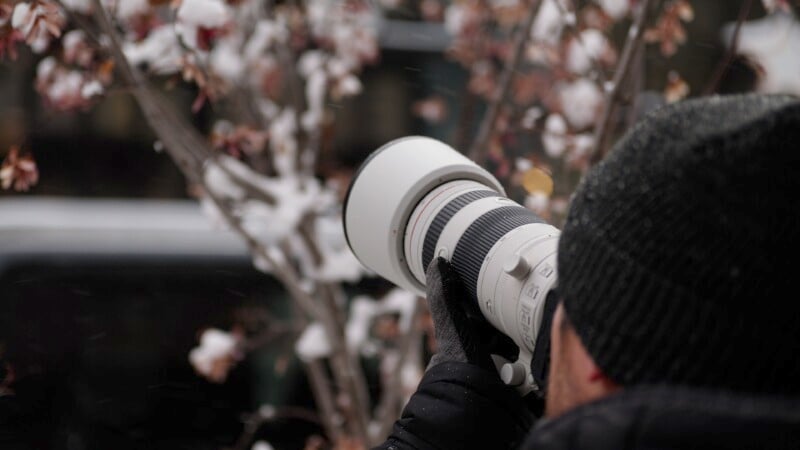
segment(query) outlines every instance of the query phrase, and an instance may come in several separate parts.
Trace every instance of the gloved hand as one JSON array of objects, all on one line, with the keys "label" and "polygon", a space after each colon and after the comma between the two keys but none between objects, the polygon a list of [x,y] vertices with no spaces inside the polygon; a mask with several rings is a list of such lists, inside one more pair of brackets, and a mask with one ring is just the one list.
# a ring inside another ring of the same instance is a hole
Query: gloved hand
[{"label": "gloved hand", "polygon": [[495,354],[500,355],[510,360],[516,359],[518,348],[510,338],[496,330],[481,314],[477,305],[469,297],[458,275],[448,261],[440,257],[431,262],[426,273],[427,299],[433,320],[437,349],[430,361],[428,367],[447,361],[470,363],[495,371],[496,367],[490,355]]}]

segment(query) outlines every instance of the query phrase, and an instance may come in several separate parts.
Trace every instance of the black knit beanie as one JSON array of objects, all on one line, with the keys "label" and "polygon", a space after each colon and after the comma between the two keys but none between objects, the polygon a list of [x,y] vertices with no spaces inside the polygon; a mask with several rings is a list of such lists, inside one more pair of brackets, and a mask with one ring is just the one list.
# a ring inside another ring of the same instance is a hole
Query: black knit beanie
[{"label": "black knit beanie", "polygon": [[662,383],[721,388],[747,392],[786,394],[800,394],[800,128],[800,99],[782,95],[739,94],[692,99],[659,108],[641,120],[583,180],[573,197],[558,248],[559,287],[567,315],[590,354],[609,378],[623,385]]}]

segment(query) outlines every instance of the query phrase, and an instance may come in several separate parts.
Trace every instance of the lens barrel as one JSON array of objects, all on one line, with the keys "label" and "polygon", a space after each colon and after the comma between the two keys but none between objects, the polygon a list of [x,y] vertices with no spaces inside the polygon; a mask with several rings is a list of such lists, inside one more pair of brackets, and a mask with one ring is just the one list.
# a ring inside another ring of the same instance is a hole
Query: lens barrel
[{"label": "lens barrel", "polygon": [[435,258],[442,257],[450,261],[464,284],[469,297],[463,300],[476,302],[485,318],[499,330],[514,340],[520,348],[534,355],[548,294],[556,285],[556,253],[559,231],[528,209],[507,198],[501,185],[493,176],[444,143],[429,138],[411,137],[390,142],[372,154],[354,177],[345,202],[344,223],[349,245],[362,264],[398,285],[425,296],[426,269]]},{"label": "lens barrel", "polygon": [[467,180],[456,180],[438,186],[422,199],[415,208],[405,229],[404,252],[412,273],[421,283],[425,283],[425,270],[434,258],[442,256],[449,261],[460,278],[469,296],[465,301],[475,302],[487,320],[519,344],[533,352],[542,316],[545,296],[555,283],[555,255],[558,230],[547,224],[533,212],[483,184]]},{"label": "lens barrel", "polygon": [[424,197],[441,186],[455,180],[471,181],[495,192],[504,193],[502,185],[489,173],[447,145],[435,139],[419,136],[409,136],[391,141],[372,153],[359,169],[350,184],[344,206],[344,228],[348,243],[353,252],[363,265],[398,285],[420,295],[425,295],[424,267],[420,273],[413,273],[407,259],[408,252],[404,251],[404,242],[411,216]]},{"label": "lens barrel", "polygon": [[514,229],[530,223],[545,223],[529,210],[508,199],[502,194],[476,182],[464,180],[457,180],[437,187],[419,203],[411,217],[405,233],[405,254],[414,274],[421,282],[425,283],[425,271],[435,256],[442,256],[449,260],[459,274],[473,300],[477,300],[477,283],[481,268],[489,251],[501,238]]}]

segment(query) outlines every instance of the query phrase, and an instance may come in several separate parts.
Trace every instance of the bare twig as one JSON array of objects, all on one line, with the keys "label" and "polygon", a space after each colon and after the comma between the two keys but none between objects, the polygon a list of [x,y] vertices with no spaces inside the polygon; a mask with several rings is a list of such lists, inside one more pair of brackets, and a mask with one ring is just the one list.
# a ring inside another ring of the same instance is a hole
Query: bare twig
[{"label": "bare twig", "polygon": [[264,424],[277,420],[290,419],[300,420],[316,424],[322,424],[320,418],[315,412],[301,408],[295,407],[282,407],[274,411],[269,412],[265,414],[260,410],[248,416],[244,421],[244,430],[231,449],[234,450],[247,450],[252,445],[258,431]]},{"label": "bare twig", "polygon": [[207,153],[207,143],[193,135],[190,130],[174,111],[162,101],[158,101],[143,74],[129,63],[122,50],[122,46],[110,16],[99,0],[93,0],[94,14],[103,32],[108,35],[110,44],[110,51],[123,78],[130,85],[134,96],[142,110],[145,118],[156,133],[161,139],[168,153],[188,179],[197,183],[201,177],[201,173],[204,156],[196,153]]},{"label": "bare twig", "polygon": [[318,360],[306,362],[305,368],[310,387],[314,395],[315,402],[321,413],[321,420],[327,436],[329,440],[336,441],[341,435],[341,426],[342,418],[335,405],[334,394],[324,367],[323,363]]},{"label": "bare twig", "polygon": [[[367,424],[369,420],[369,396],[366,390],[366,383],[358,356],[349,351],[345,341],[343,325],[346,321],[346,316],[339,306],[339,300],[345,297],[340,287],[330,283],[318,283],[318,290],[323,299],[321,303],[326,310],[327,320],[323,322],[331,345],[331,359],[334,369],[333,373],[339,385],[349,397],[350,424],[352,432],[365,442],[367,438]],[[324,263],[324,256],[313,234],[312,222],[306,217],[298,228],[299,235],[312,257],[314,264],[318,267]]]},{"label": "bare twig", "polygon": [[227,165],[217,162],[216,167],[223,171],[227,176],[244,190],[248,198],[253,198],[264,202],[270,205],[276,205],[278,202],[277,198],[270,192],[266,189],[254,183],[246,177],[229,168]]},{"label": "bare twig", "polygon": [[742,26],[749,15],[752,5],[752,0],[745,0],[739,12],[734,30],[729,44],[724,56],[719,62],[716,67],[711,78],[703,91],[703,95],[711,95],[716,91],[721,80],[726,71],[729,67],[735,56],[738,49],[739,39]]},{"label": "bare twig", "polygon": [[90,27],[88,22],[82,17],[77,14],[75,14],[73,10],[69,8],[64,4],[63,0],[55,0],[55,3],[58,4],[65,13],[68,19],[76,24],[80,30],[81,30],[95,43],[99,45],[101,42],[99,38],[96,34],[95,30]]},{"label": "bare twig", "polygon": [[514,39],[514,51],[511,58],[506,65],[493,95],[492,100],[482,120],[478,132],[468,153],[469,157],[479,164],[483,161],[487,152],[489,142],[501,109],[507,100],[515,73],[521,64],[523,53],[530,37],[530,31],[539,10],[542,0],[532,0],[527,17],[516,29]]},{"label": "bare twig", "polygon": [[[273,269],[277,277],[287,289],[295,302],[308,317],[323,324],[331,341],[331,359],[334,366],[333,374],[339,386],[344,389],[350,399],[356,399],[354,376],[355,371],[347,366],[347,357],[343,350],[344,346],[343,338],[333,316],[324,310],[325,305],[315,302],[312,297],[301,288],[299,277],[290,266],[278,264],[268,251],[243,229],[238,221],[224,206],[219,198],[209,191],[208,196],[217,206],[230,226],[239,234],[244,237],[252,253],[264,259]],[[317,366],[306,364],[306,370],[319,407],[326,413],[326,417],[331,418],[335,415],[334,396],[328,388],[327,378]],[[349,424],[352,433],[365,439],[367,427],[357,420],[351,420]],[[330,428],[330,433],[338,433],[338,429],[333,422],[325,424],[326,428]]]},{"label": "bare twig", "polygon": [[635,16],[629,30],[622,54],[612,80],[603,86],[606,92],[605,100],[594,135],[594,147],[590,162],[595,163],[601,160],[605,154],[607,145],[606,145],[611,129],[612,118],[617,108],[617,102],[621,99],[622,85],[627,78],[635,58],[637,51],[643,44],[644,31],[650,7],[651,0],[642,0],[636,4]]},{"label": "bare twig", "polygon": [[420,308],[419,299],[417,299],[407,328],[403,332],[397,351],[399,355],[393,368],[389,370],[390,375],[384,385],[381,399],[376,408],[376,419],[379,426],[377,434],[369,437],[372,439],[371,445],[377,445],[387,437],[397,417],[397,411],[401,398],[402,385],[401,373],[403,366],[414,349],[414,345],[418,343],[421,331],[417,319]]},{"label": "bare twig", "polygon": [[630,78],[631,78],[627,91],[628,103],[631,106],[628,111],[625,123],[626,128],[631,126],[638,118],[639,111],[636,106],[638,101],[639,95],[643,88],[645,80],[644,56],[645,52],[644,46],[639,46],[633,59]]},{"label": "bare twig", "polygon": [[[157,101],[146,80],[140,72],[130,65],[122,52],[118,37],[106,10],[98,0],[93,0],[97,17],[103,29],[109,36],[111,43],[111,50],[124,77],[132,86],[135,98],[143,110],[145,118],[164,143],[165,147],[186,177],[204,186],[202,167],[210,152],[208,145],[189,125],[163,102]],[[309,316],[318,319],[322,316],[311,297],[300,286],[299,277],[287,267],[276,263],[274,259],[258,241],[244,230],[238,220],[226,207],[224,202],[205,186],[207,194],[216,205],[230,226],[243,238],[253,254],[264,259],[275,270],[278,277]]]},{"label": "bare twig", "polygon": [[254,335],[245,339],[242,345],[243,351],[248,353],[256,350],[278,339],[296,336],[304,329],[295,323],[289,324],[271,322],[268,327]]},{"label": "bare twig", "polygon": [[575,8],[571,1],[567,0],[569,3],[569,7],[565,7],[559,0],[554,2],[560,12],[564,17],[564,22],[569,30],[571,31],[574,37],[583,50],[590,62],[593,68],[597,78],[596,81],[601,84],[605,84],[607,80],[602,66],[595,56],[590,50],[580,30],[577,26],[576,19]]}]

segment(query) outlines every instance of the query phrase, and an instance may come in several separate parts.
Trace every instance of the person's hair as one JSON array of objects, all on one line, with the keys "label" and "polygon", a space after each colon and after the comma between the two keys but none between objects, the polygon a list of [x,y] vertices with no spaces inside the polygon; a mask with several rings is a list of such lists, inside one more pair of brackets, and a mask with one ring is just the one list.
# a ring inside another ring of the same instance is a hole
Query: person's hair
[{"label": "person's hair", "polygon": [[[574,327],[565,309],[562,308],[562,319],[559,325],[559,330],[561,333],[565,333],[569,331],[574,331]],[[563,299],[559,299],[559,303],[562,303]]]}]

